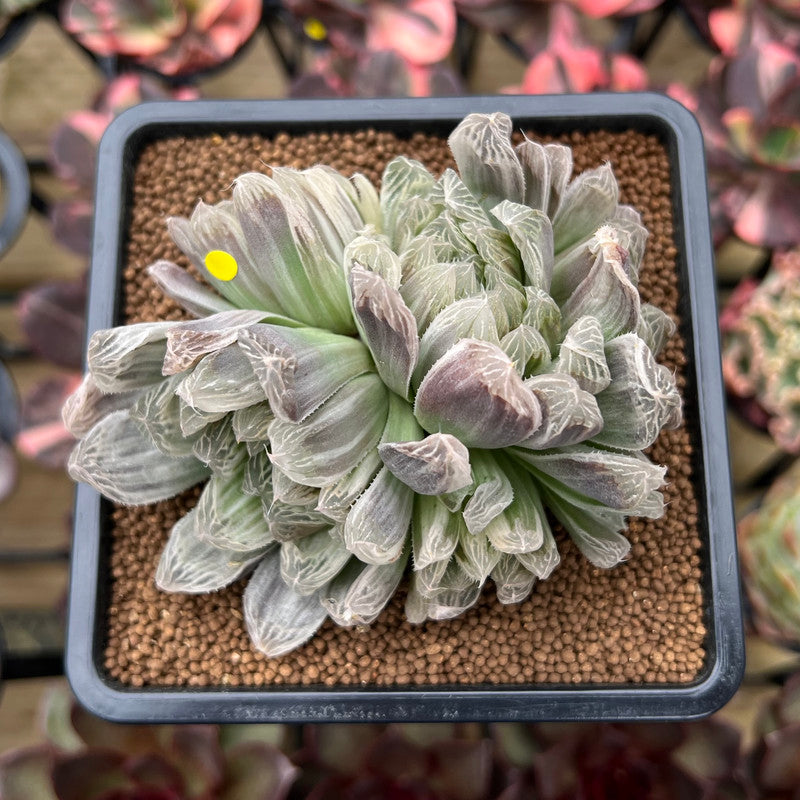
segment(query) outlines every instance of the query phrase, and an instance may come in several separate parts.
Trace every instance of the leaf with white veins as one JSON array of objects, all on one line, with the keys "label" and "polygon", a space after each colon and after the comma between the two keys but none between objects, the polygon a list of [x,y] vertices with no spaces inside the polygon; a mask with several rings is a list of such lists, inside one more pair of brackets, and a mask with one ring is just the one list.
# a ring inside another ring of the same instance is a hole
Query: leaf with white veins
[{"label": "leaf with white veins", "polygon": [[663,428],[671,429],[680,425],[682,417],[682,402],[672,374],[665,366],[657,364],[645,342],[634,334],[628,334],[613,340],[606,345],[606,354],[612,379],[609,387],[597,395],[597,402],[604,419],[604,428],[595,438],[600,444],[627,449],[640,450],[650,446],[656,439]]},{"label": "leaf with white veins", "polygon": [[234,411],[231,418],[234,434],[238,442],[268,442],[268,428],[274,417],[268,402],[261,402]]},{"label": "leaf with white veins", "polygon": [[438,495],[454,491],[470,484],[472,479],[471,475],[468,450],[458,439],[448,434],[437,433],[428,436],[420,441],[385,443],[379,446],[379,454],[384,463],[395,476],[419,494],[426,495]]},{"label": "leaf with white veins", "polygon": [[457,562],[451,561],[440,581],[438,590],[425,596],[413,572],[411,579],[405,607],[406,618],[412,623],[422,623],[428,619],[441,620],[454,618],[475,604],[480,594],[481,584],[466,574]]},{"label": "leaf with white veins", "polygon": [[665,345],[676,333],[677,327],[671,317],[659,308],[650,304],[643,304],[641,308],[641,315],[636,331],[637,335],[644,340],[654,357],[659,355]]},{"label": "leaf with white veins", "polygon": [[560,556],[555,539],[548,524],[544,531],[544,540],[542,546],[534,551],[516,554],[516,558],[524,567],[541,580],[547,580],[560,562]]},{"label": "leaf with white veins", "polygon": [[406,567],[408,557],[406,552],[403,556],[390,564],[380,565],[367,565],[353,558],[322,594],[322,603],[336,624],[346,626],[371,624],[378,616],[395,593]]},{"label": "leaf with white veins", "polygon": [[383,467],[368,488],[357,500],[344,522],[344,538],[347,549],[364,562],[370,564],[387,564],[399,558],[408,537],[414,499],[414,492],[394,476],[387,468]]},{"label": "leaf with white veins", "polygon": [[529,325],[521,324],[507,333],[500,342],[500,347],[511,359],[521,376],[526,377],[537,371],[547,368],[551,362],[550,348],[547,342],[538,330]]},{"label": "leaf with white veins", "polygon": [[142,391],[138,389],[115,394],[105,394],[98,387],[91,373],[86,373],[76,390],[67,398],[62,409],[62,420],[67,430],[76,438],[81,438],[86,435],[93,426],[112,412],[129,408]]},{"label": "leaf with white veins", "polygon": [[268,507],[264,509],[268,496],[262,496],[262,508],[265,512],[264,516],[269,524],[270,532],[277,541],[283,543],[304,538],[324,529],[330,529],[332,521],[312,507],[289,504],[273,498]]},{"label": "leaf with white veins", "polygon": [[312,486],[323,487],[339,480],[358,465],[365,453],[377,445],[385,426],[388,405],[387,392],[377,375],[367,374],[355,378],[340,389],[319,408],[302,422],[296,424],[277,419],[269,427],[272,460],[294,480]]},{"label": "leaf with white veins", "polygon": [[247,552],[236,552],[216,547],[200,538],[197,532],[198,513],[194,508],[178,521],[170,533],[169,538],[159,560],[155,578],[156,585],[163,591],[196,594],[217,591],[241,577],[251,566],[260,560],[272,545]]},{"label": "leaf with white veins", "polygon": [[390,247],[386,237],[377,233],[373,230],[366,230],[347,245],[344,251],[344,264],[345,276],[348,276],[355,266],[359,266],[378,275],[393,289],[399,289],[402,279],[402,268],[399,256]]},{"label": "leaf with white veins", "polygon": [[107,394],[126,392],[147,388],[163,380],[161,368],[166,350],[167,331],[174,326],[175,322],[148,322],[97,331],[90,337],[87,358],[88,369],[100,391]]},{"label": "leaf with white veins", "polygon": [[414,412],[424,430],[451,433],[469,447],[488,448],[500,448],[512,445],[530,436],[542,422],[538,399],[528,391],[507,355],[497,345],[474,339],[463,339],[434,364],[422,382],[417,393]]},{"label": "leaf with white veins", "polygon": [[227,477],[233,474],[248,456],[245,446],[237,443],[233,432],[231,419],[229,415],[222,420],[207,426],[192,441],[192,452],[198,460],[207,465],[214,473],[218,473]]},{"label": "leaf with white veins", "polygon": [[355,468],[334,483],[321,488],[316,509],[334,520],[343,521],[355,501],[370,484],[381,468],[382,462],[376,449],[372,447]]},{"label": "leaf with white veins", "polygon": [[522,323],[531,326],[541,334],[552,350],[559,343],[562,324],[561,311],[553,299],[544,290],[536,290],[531,287],[524,287],[527,302],[527,306],[523,314]]},{"label": "leaf with white veins", "polygon": [[401,156],[392,160],[383,171],[380,199],[384,229],[394,250],[399,251],[429,222],[441,212],[443,205],[435,204],[428,199],[434,189],[436,179],[420,162]]},{"label": "leaf with white veins", "polygon": [[595,437],[603,428],[603,419],[595,397],[581,388],[575,379],[563,372],[535,376],[525,381],[525,385],[531,390],[540,402],[542,413],[542,425],[527,439],[520,442],[519,446],[536,450],[565,446],[579,443]]},{"label": "leaf with white veins", "polygon": [[412,525],[412,548],[414,569],[419,570],[433,563],[448,560],[453,553],[459,541],[459,532],[464,523],[460,514],[451,513],[436,497],[420,495],[415,498]]},{"label": "leaf with white veins", "polygon": [[403,300],[399,291],[393,288],[379,275],[357,265],[352,268],[348,279],[351,292],[356,323],[362,338],[371,351],[378,372],[387,387],[405,399],[408,395],[410,379],[418,358],[419,348],[416,321]]},{"label": "leaf with white veins", "polygon": [[513,501],[514,493],[511,482],[492,454],[478,451],[472,453],[472,468],[476,488],[464,508],[463,517],[469,531],[474,534],[478,534]]},{"label": "leaf with white veins", "polygon": [[478,534],[472,534],[463,527],[460,532],[459,544],[454,554],[455,560],[469,577],[482,585],[500,558],[501,554],[491,543],[485,531]]},{"label": "leaf with white veins", "polygon": [[206,467],[193,457],[172,458],[163,454],[140,429],[138,424],[131,419],[127,411],[115,411],[97,423],[71,453],[68,466],[69,475],[74,479],[88,484],[113,501],[127,505],[141,505],[160,501],[178,494],[204,479],[208,474]]},{"label": "leaf with white veins", "polygon": [[557,372],[567,374],[574,378],[582,390],[595,394],[605,389],[611,383],[611,376],[605,356],[605,344],[601,327],[597,319],[591,316],[584,316],[575,321],[567,332],[561,345],[558,358],[553,365],[553,370]]},{"label": "leaf with white veins", "polygon": [[458,125],[448,139],[448,143],[457,163],[461,177],[483,206],[490,209],[506,198],[518,203],[523,201],[525,185],[523,171],[510,140],[512,128],[511,119],[505,114],[497,112],[490,114],[470,114]]},{"label": "leaf with white veins", "polygon": [[506,228],[514,244],[519,250],[525,275],[526,283],[536,289],[549,291],[554,263],[553,234],[551,222],[543,212],[506,200],[492,209],[492,213]]},{"label": "leaf with white veins", "polygon": [[198,410],[208,412],[228,412],[247,407],[264,400],[264,390],[254,374],[251,364],[237,344],[232,344],[219,351],[203,357],[194,369],[185,378],[177,388],[178,395],[189,405]]},{"label": "leaf with white veins", "polygon": [[207,426],[224,418],[227,412],[223,411],[215,412],[205,412],[193,408],[180,398],[179,415],[179,422],[182,433],[186,437],[191,438]]},{"label": "leaf with white veins", "polygon": [[130,417],[139,423],[142,430],[147,434],[158,449],[169,456],[178,457],[192,455],[193,437],[187,437],[180,428],[180,413],[181,399],[174,393],[183,376],[173,376],[140,395],[130,408]]},{"label": "leaf with white veins", "polygon": [[264,558],[249,580],[243,597],[245,625],[252,641],[257,648],[271,658],[286,654],[310,639],[328,616],[320,602],[323,590],[307,596],[300,596],[285,585],[280,573],[280,551],[273,551]]},{"label": "leaf with white veins", "polygon": [[261,504],[258,497],[247,494],[243,491],[244,465],[242,464],[237,471],[229,476],[214,473],[203,490],[197,505],[196,533],[200,538],[216,547],[237,552],[246,552],[265,547],[274,540],[261,511]]},{"label": "leaf with white veins", "polygon": [[287,422],[302,422],[338,390],[354,377],[373,371],[373,364],[368,351],[357,339],[314,328],[293,329],[268,325],[255,325],[239,334],[239,347],[247,358],[276,417]]},{"label": "leaf with white veins", "polygon": [[193,366],[205,355],[218,352],[236,341],[241,330],[261,321],[265,316],[264,312],[256,311],[231,310],[218,313],[200,320],[176,324],[167,332],[167,348],[162,369],[164,375],[172,375],[186,370]]},{"label": "leaf with white veins", "polygon": [[322,530],[309,536],[284,543],[280,549],[281,576],[288,587],[299,595],[309,595],[324,587],[337,576],[351,558],[350,554],[343,544],[331,536],[328,530]]},{"label": "leaf with white veins", "polygon": [[537,475],[542,482],[550,486],[553,480],[568,487],[583,496],[594,500],[606,507],[627,514],[641,514],[640,505],[648,501],[648,496],[662,486],[666,469],[637,456],[599,449],[583,445],[575,445],[571,447],[544,452],[515,448],[513,453],[518,459],[535,468]]},{"label": "leaf with white veins", "polygon": [[531,593],[536,577],[523,566],[516,556],[505,553],[492,571],[491,577],[495,585],[498,601],[504,605],[520,603]]},{"label": "leaf with white veins", "polygon": [[610,165],[607,163],[595,169],[584,171],[567,186],[553,220],[554,242],[556,252],[560,252],[580,240],[590,235],[600,226],[611,218],[616,210],[619,198],[619,187]]}]

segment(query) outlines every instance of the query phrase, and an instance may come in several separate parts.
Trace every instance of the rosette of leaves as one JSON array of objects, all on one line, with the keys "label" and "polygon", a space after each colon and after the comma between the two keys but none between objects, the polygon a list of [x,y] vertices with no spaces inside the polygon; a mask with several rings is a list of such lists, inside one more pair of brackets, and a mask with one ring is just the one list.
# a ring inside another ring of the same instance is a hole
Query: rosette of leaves
[{"label": "rosette of leaves", "polygon": [[551,521],[559,520],[586,558],[599,567],[613,567],[628,555],[627,516],[662,516],[664,470],[642,454],[664,428],[679,425],[682,406],[672,373],[654,359],[675,328],[666,313],[642,301],[636,286],[647,234],[636,211],[619,203],[619,188],[608,163],[574,178],[570,148],[527,141],[512,147],[510,118],[500,113],[467,116],[448,140],[461,173],[448,169],[437,179],[418,162],[401,156],[386,166],[380,195],[362,175],[347,179],[323,165],[301,172],[285,168],[239,177],[230,199],[168,222],[174,240],[208,280],[202,285],[176,264],[160,261],[149,268],[154,280],[198,320],[145,323],[96,332],[90,340],[87,377],[64,411],[67,424],[81,440],[71,457],[70,473],[119,503],[140,504],[167,498],[207,478],[198,506],[175,525],[157,568],[156,582],[165,591],[208,593],[253,570],[244,597],[245,622],[256,646],[271,656],[286,653],[310,637],[329,615],[339,625],[369,624],[380,614],[411,564],[406,614],[412,622],[453,617],[473,605],[490,576],[502,603],[518,603],[560,563]]},{"label": "rosette of leaves", "polygon": [[726,385],[745,417],[757,425],[765,426],[781,448],[792,453],[800,452],[800,382],[797,377],[800,364],[800,250],[774,256],[771,267],[761,282],[746,280],[737,287],[720,319],[723,336],[723,373]]},{"label": "rosette of leaves", "polygon": [[800,521],[800,469],[796,466],[774,483],[767,493],[760,508],[747,515],[738,525],[738,538],[744,583],[750,603],[752,621],[760,634],[770,639],[788,643],[800,642]]}]

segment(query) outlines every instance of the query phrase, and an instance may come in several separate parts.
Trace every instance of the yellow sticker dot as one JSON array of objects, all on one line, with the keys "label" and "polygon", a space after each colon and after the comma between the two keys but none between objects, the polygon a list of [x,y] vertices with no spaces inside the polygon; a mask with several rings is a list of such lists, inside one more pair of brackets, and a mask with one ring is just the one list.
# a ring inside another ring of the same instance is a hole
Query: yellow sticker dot
[{"label": "yellow sticker dot", "polygon": [[205,265],[210,274],[217,279],[224,281],[230,281],[238,274],[238,265],[234,257],[225,251],[213,250],[208,253],[205,258]]},{"label": "yellow sticker dot", "polygon": [[327,35],[327,28],[319,19],[313,18],[308,18],[304,23],[303,27],[305,32],[308,37],[315,41],[323,41]]}]

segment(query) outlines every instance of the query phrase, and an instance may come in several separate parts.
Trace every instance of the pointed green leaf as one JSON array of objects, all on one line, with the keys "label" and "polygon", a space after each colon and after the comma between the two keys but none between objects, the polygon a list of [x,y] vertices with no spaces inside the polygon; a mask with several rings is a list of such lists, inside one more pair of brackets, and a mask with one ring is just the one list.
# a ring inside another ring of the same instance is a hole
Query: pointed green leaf
[{"label": "pointed green leaf", "polygon": [[298,425],[277,419],[269,427],[272,459],[286,474],[299,483],[320,487],[336,482],[357,466],[368,451],[376,447],[384,429],[387,412],[387,392],[379,378],[372,373],[354,378],[340,389],[316,411]]},{"label": "pointed green leaf", "polygon": [[419,348],[416,320],[397,290],[393,288],[379,275],[356,265],[350,270],[349,281],[355,318],[362,339],[370,349],[378,372],[387,387],[402,397],[408,397],[410,379],[418,358]]},{"label": "pointed green leaf", "polygon": [[458,544],[460,527],[464,524],[460,514],[452,514],[436,497],[419,495],[415,499],[412,527],[412,546],[414,569],[420,570],[434,563],[448,560]]},{"label": "pointed green leaf", "polygon": [[370,564],[387,564],[399,558],[408,539],[414,498],[414,492],[390,473],[387,468],[383,467],[365,492],[359,497],[344,522],[344,537],[346,548],[364,562]]},{"label": "pointed green leaf", "polygon": [[488,263],[484,275],[484,281],[486,289],[486,296],[496,322],[498,336],[504,336],[512,329],[520,325],[527,307],[527,299],[525,290],[517,279]]},{"label": "pointed green leaf", "polygon": [[499,602],[507,605],[521,602],[530,595],[537,577],[525,568],[515,555],[504,554],[492,571],[491,576],[495,586]]},{"label": "pointed green leaf", "polygon": [[253,565],[258,562],[273,545],[269,545],[249,552],[237,552],[217,547],[200,538],[197,529],[198,518],[197,510],[193,509],[178,521],[171,531],[165,548],[161,555],[155,577],[156,585],[163,591],[196,594],[216,591],[235,581]]},{"label": "pointed green leaf", "polygon": [[266,503],[270,496],[266,493],[262,498],[262,505],[272,536],[278,541],[282,543],[301,539],[316,533],[321,530],[330,530],[332,521],[312,507],[289,504],[273,498],[265,510]]},{"label": "pointed green leaf", "polygon": [[167,260],[159,260],[148,267],[147,273],[157,286],[169,297],[174,300],[184,309],[194,316],[199,318],[225,311],[231,311],[235,309],[234,305],[212,290],[198,281],[183,268]]},{"label": "pointed green leaf", "polygon": [[523,168],[526,189],[525,203],[535,209],[539,209],[552,219],[559,205],[573,171],[573,161],[571,147],[558,144],[548,144],[543,146],[526,138],[515,150]]},{"label": "pointed green leaf", "polygon": [[280,554],[276,549],[265,557],[249,580],[243,597],[245,624],[253,644],[271,659],[290,652],[311,638],[327,617],[327,613],[320,603],[321,591],[307,596],[300,596],[285,585],[280,574]]},{"label": "pointed green leaf", "polygon": [[542,424],[529,438],[520,443],[521,447],[539,450],[576,444],[595,437],[603,428],[603,419],[595,397],[582,389],[574,378],[564,372],[535,376],[524,383],[539,401],[542,411]]},{"label": "pointed green leaf", "polygon": [[527,438],[541,424],[541,414],[538,401],[526,388],[508,356],[497,345],[474,339],[463,339],[434,364],[422,382],[417,393],[414,410],[415,416],[426,431],[451,433],[469,447],[488,448],[503,448]]},{"label": "pointed green leaf", "polygon": [[250,406],[264,400],[264,391],[256,376],[248,359],[237,344],[231,344],[223,349],[203,357],[197,365],[178,386],[177,393],[187,404],[198,410],[208,412],[232,411]]},{"label": "pointed green leaf", "polygon": [[606,163],[600,167],[583,172],[568,185],[561,199],[558,209],[553,217],[554,245],[557,253],[592,234],[595,230],[614,216],[619,198],[619,187],[610,165]]},{"label": "pointed green leaf", "polygon": [[436,180],[420,162],[401,156],[392,160],[384,169],[380,197],[384,231],[389,238],[392,247],[397,253],[432,220],[442,211],[444,205],[431,202]]},{"label": "pointed green leaf", "polygon": [[566,374],[574,378],[582,390],[595,394],[605,389],[611,381],[611,376],[606,359],[603,332],[597,318],[590,316],[584,316],[575,321],[567,332],[561,345],[558,358],[551,368],[556,372]]},{"label": "pointed green leaf", "polygon": [[603,430],[594,438],[597,442],[618,448],[638,450],[646,448],[654,442],[663,428],[674,428],[680,425],[682,418],[682,402],[672,373],[665,367],[656,363],[646,343],[634,334],[627,334],[609,342],[606,347],[606,355],[611,375],[611,382],[608,388],[596,396],[604,421]]},{"label": "pointed green leaf", "polygon": [[141,431],[137,423],[131,419],[127,411],[115,411],[97,423],[73,451],[69,459],[68,472],[74,480],[87,483],[109,499],[127,505],[139,505],[156,502],[174,496],[204,479],[208,474],[207,468],[193,457],[173,458],[164,455]]},{"label": "pointed green leaf", "polygon": [[499,560],[501,554],[491,543],[485,531],[478,534],[472,534],[464,526],[460,531],[459,544],[454,554],[455,561],[459,564],[464,572],[472,579],[483,584],[490,573]]},{"label": "pointed green leaf", "polygon": [[458,125],[448,139],[448,143],[458,165],[461,176],[465,183],[485,208],[492,208],[504,199],[509,199],[515,202],[523,202],[525,185],[522,168],[510,141],[512,126],[510,118],[501,112],[490,114],[470,114]]},{"label": "pointed green leaf", "polygon": [[261,497],[265,491],[270,491],[272,479],[272,465],[266,447],[262,445],[261,449],[254,453],[248,451],[248,457],[245,463],[242,485],[242,492],[251,496]]},{"label": "pointed green leaf", "polygon": [[247,358],[275,415],[286,422],[301,422],[317,409],[340,388],[354,377],[373,371],[374,367],[368,351],[357,339],[314,328],[293,329],[268,325],[255,325],[240,333],[239,347]]},{"label": "pointed green leaf", "polygon": [[475,488],[463,511],[463,518],[468,529],[473,535],[483,531],[489,523],[513,501],[514,495],[512,486],[504,471],[490,453],[472,452],[472,466]]},{"label": "pointed green leaf", "polygon": [[522,324],[526,324],[539,331],[550,347],[552,351],[561,340],[560,336],[562,327],[561,311],[558,306],[550,296],[542,290],[536,290],[526,285],[525,290],[527,305],[522,318]]},{"label": "pointed green leaf", "polygon": [[209,412],[201,411],[193,408],[180,398],[179,409],[179,422],[182,433],[186,438],[191,438],[207,426],[224,418],[227,412],[223,411],[213,412]]}]

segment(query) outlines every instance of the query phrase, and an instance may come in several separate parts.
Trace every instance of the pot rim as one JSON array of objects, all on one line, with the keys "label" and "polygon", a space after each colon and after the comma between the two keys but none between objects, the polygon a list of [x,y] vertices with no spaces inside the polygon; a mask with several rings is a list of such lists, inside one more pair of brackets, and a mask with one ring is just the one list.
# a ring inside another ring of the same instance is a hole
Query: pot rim
[{"label": "pot rim", "polygon": [[293,132],[374,127],[404,132],[437,127],[448,131],[469,112],[506,111],[517,126],[534,125],[540,130],[637,130],[658,135],[667,149],[671,165],[683,329],[694,370],[688,374],[696,431],[695,467],[698,502],[704,526],[704,602],[708,632],[706,669],[692,685],[635,684],[529,685],[495,687],[427,686],[397,689],[241,688],[129,689],[103,675],[101,645],[104,622],[100,609],[108,537],[102,537],[102,521],[110,505],[86,485],[77,486],[67,634],[66,673],[76,697],[92,712],[109,720],[133,722],[352,722],[598,720],[684,720],[706,716],[724,705],[736,691],[744,672],[744,642],[724,404],[703,144],[699,127],[691,113],[675,101],[657,93],[603,94],[590,95],[461,97],[412,99],[149,102],[127,110],[109,126],[99,146],[95,222],[87,333],[113,325],[118,317],[126,201],[133,174],[133,154],[167,127],[170,133],[283,130]]}]

